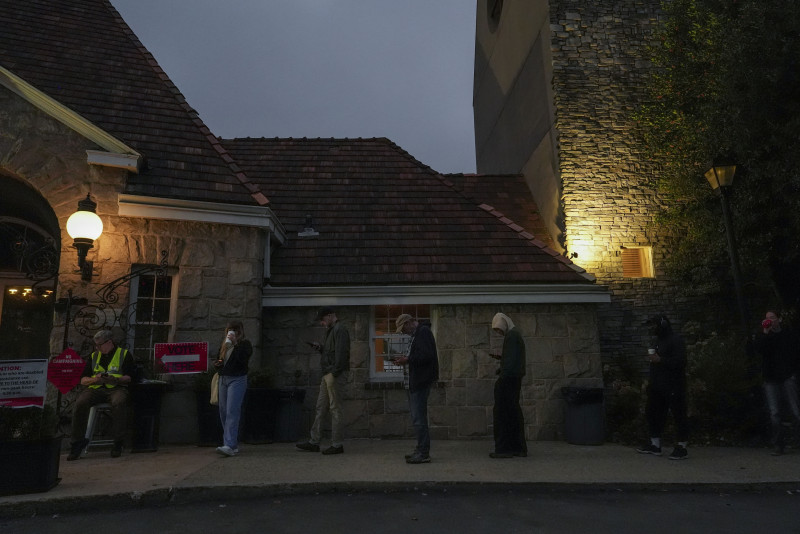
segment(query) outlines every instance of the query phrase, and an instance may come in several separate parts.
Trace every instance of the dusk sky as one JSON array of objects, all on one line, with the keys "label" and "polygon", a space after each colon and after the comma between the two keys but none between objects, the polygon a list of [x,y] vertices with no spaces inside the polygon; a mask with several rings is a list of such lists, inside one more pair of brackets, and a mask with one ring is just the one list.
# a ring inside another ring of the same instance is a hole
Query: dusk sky
[{"label": "dusk sky", "polygon": [[465,0],[241,0],[226,2],[215,0],[110,0],[216,136],[227,137],[387,137],[423,163],[440,172],[475,172],[472,92],[476,2]]}]

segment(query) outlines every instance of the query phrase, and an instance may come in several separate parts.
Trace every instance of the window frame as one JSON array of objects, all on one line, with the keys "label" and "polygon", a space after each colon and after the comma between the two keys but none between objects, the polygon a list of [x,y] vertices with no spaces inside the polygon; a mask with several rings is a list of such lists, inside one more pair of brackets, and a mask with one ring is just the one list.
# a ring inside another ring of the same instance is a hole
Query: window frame
[{"label": "window frame", "polygon": [[[393,326],[397,317],[404,313],[408,313],[418,320],[430,320],[433,326],[433,307],[428,304],[390,305],[370,305],[369,342],[370,355],[368,366],[369,370],[368,379],[369,383],[402,383],[406,373],[402,366],[395,366],[384,359],[384,366],[389,364],[391,370],[377,371],[377,358],[383,358],[385,353],[377,354],[376,340],[382,340],[391,353],[406,354],[411,337],[407,335],[395,333]],[[391,331],[380,334],[376,333],[377,321],[387,319]],[[385,314],[379,318],[378,314],[381,309],[385,310]],[[425,310],[427,315],[416,315]]]},{"label": "window frame", "polygon": [[654,272],[652,246],[631,246],[629,247],[622,247],[621,256],[623,278],[655,278]]},{"label": "window frame", "polygon": [[[144,348],[136,346],[137,332],[137,326],[151,327],[156,326],[168,326],[166,339],[154,341],[151,336],[150,341],[154,343],[171,343],[174,339],[176,326],[179,278],[177,269],[172,269],[139,264],[135,264],[131,266],[129,317],[129,326],[127,338],[127,344],[130,350],[136,355],[137,359],[150,361],[154,361],[154,345]],[[152,297],[155,301],[156,281],[159,277],[167,277],[171,279],[170,295],[168,299],[163,297],[158,299],[162,301],[169,300],[168,321],[155,321],[137,322],[137,304],[140,298],[139,291],[139,281],[142,276],[154,276],[154,292]]]}]

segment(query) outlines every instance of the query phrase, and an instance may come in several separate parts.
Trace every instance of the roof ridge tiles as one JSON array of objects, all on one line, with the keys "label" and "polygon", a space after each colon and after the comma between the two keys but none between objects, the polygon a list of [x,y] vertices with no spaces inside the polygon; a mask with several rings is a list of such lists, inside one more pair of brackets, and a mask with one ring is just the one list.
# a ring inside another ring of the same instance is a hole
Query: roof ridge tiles
[{"label": "roof ridge tiles", "polygon": [[[173,95],[180,106],[192,119],[193,124],[197,127],[200,133],[220,156],[228,155],[228,152],[199,116],[196,110],[191,107],[182,93],[159,64],[150,51],[146,48],[109,0],[102,0],[111,16],[120,28],[123,33],[133,44],[142,55],[146,62]],[[263,206],[269,205],[269,200],[251,180],[237,167],[232,166],[233,157],[230,162],[222,158],[225,164],[240,184],[246,188],[255,202]],[[257,192],[247,185],[255,185]]]}]

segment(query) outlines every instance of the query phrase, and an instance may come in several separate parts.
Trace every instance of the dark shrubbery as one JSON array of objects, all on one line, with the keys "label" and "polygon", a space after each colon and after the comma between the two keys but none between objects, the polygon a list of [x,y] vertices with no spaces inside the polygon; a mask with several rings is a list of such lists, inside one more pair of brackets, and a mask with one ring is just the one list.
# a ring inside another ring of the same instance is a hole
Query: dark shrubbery
[{"label": "dark shrubbery", "polygon": [[[767,416],[764,407],[758,361],[749,355],[741,336],[712,334],[708,337],[688,347],[687,383],[690,426],[690,443],[697,445],[742,445],[761,444]],[[626,444],[639,444],[647,437],[647,428],[644,412],[646,399],[647,377],[632,366],[619,365],[612,371],[607,367],[605,379],[609,389],[606,404],[606,414],[610,441]],[[669,416],[664,438],[669,444],[674,438],[673,421]]]}]

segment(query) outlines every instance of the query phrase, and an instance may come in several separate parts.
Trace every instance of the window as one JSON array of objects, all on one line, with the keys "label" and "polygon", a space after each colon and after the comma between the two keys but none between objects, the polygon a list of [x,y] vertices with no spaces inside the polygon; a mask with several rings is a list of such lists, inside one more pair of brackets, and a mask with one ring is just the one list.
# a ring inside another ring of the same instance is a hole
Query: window
[{"label": "window", "polygon": [[650,278],[654,277],[652,257],[652,247],[637,247],[633,248],[622,248],[622,257],[623,277],[632,278]]},{"label": "window", "polygon": [[390,361],[390,356],[398,354],[405,354],[410,340],[409,336],[396,333],[395,320],[402,314],[407,313],[419,320],[430,320],[430,305],[383,305],[373,307],[371,330],[370,380],[377,382],[402,382],[404,377],[403,367],[395,365]]},{"label": "window", "polygon": [[145,359],[152,360],[154,353],[154,347],[155,343],[171,342],[174,333],[177,292],[177,277],[162,271],[155,271],[149,268],[141,266],[135,266],[131,272],[141,269],[142,273],[134,276],[131,282],[131,306],[132,312],[129,344],[131,349],[138,359]]}]

